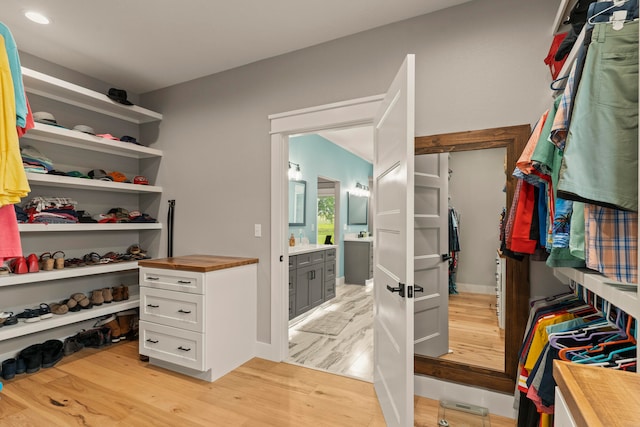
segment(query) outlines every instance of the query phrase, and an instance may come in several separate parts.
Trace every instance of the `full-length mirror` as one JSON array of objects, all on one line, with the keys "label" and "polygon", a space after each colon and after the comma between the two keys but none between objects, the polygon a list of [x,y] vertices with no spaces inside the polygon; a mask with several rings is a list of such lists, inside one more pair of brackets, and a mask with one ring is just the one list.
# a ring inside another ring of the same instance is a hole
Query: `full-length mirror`
[{"label": "full-length mirror", "polygon": [[[450,289],[449,308],[449,345],[455,346],[454,355],[446,354],[436,357],[424,356],[425,351],[416,349],[414,372],[452,381],[505,392],[513,392],[517,373],[517,357],[527,319],[529,294],[528,259],[522,261],[506,258],[501,261],[505,264],[504,275],[503,312],[504,318],[503,331],[497,326],[495,331],[454,330],[462,328],[479,328],[479,322],[474,320],[474,304],[485,305],[491,301],[497,302],[496,294],[465,301],[454,298],[459,290],[468,290],[471,284],[456,281],[473,275],[457,277],[450,267],[449,284]],[[467,232],[471,238],[475,229],[498,229],[499,211],[478,223],[479,217],[475,217],[474,204],[478,209],[486,203],[487,192],[505,192],[504,204],[508,210],[514,197],[515,181],[511,174],[529,136],[530,125],[500,128],[420,137],[415,138],[415,156],[437,153],[452,153],[491,149],[485,157],[496,157],[503,160],[497,164],[501,176],[495,189],[486,188],[482,191],[464,192],[459,188],[479,178],[478,170],[487,166],[482,162],[475,162],[475,169],[464,166],[464,155],[450,163],[459,165],[459,170],[449,170],[451,175],[458,174],[458,193],[466,199],[460,204],[465,211],[457,219],[460,234]],[[491,252],[483,255],[487,265],[475,266],[472,253],[455,261],[464,261],[472,269],[496,269],[496,250],[500,243],[496,241],[479,250]],[[484,344],[485,357],[495,360],[492,366],[479,358],[473,342],[479,335],[495,333],[498,337],[495,344],[501,347],[492,355],[490,346]],[[456,208],[456,202],[462,202],[453,195],[449,206]],[[466,244],[470,250],[471,244],[468,240]]]},{"label": "full-length mirror", "polygon": [[302,226],[306,225],[305,221],[306,211],[306,181],[297,181],[291,180],[289,183],[289,226]]}]

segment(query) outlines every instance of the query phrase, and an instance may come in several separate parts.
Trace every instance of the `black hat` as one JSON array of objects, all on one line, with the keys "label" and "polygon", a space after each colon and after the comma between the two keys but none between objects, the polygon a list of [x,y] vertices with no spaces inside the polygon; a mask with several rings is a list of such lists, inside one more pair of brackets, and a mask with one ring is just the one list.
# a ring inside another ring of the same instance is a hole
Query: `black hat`
[{"label": "black hat", "polygon": [[113,88],[110,88],[107,96],[114,101],[115,101],[124,105],[132,105],[134,104],[127,100],[127,93],[125,90]]}]

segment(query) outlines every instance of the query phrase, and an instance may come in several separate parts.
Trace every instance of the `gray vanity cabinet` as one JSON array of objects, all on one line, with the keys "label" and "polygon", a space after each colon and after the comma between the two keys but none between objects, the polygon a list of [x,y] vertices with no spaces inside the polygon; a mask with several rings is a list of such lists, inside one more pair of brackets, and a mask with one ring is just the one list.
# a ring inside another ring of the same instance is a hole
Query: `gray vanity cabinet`
[{"label": "gray vanity cabinet", "polygon": [[289,319],[296,317],[332,298],[335,297],[335,283],[336,277],[335,268],[335,249],[326,249],[289,256]]},{"label": "gray vanity cabinet", "polygon": [[365,284],[366,280],[373,278],[373,242],[369,240],[355,241],[349,241],[345,240],[344,245],[345,250],[344,257],[345,283],[352,284]]}]

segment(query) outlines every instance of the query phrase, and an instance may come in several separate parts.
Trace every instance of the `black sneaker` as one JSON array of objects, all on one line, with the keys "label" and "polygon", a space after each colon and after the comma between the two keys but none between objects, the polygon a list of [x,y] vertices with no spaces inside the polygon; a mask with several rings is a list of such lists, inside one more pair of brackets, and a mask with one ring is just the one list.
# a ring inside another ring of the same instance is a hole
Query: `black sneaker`
[{"label": "black sneaker", "polygon": [[24,374],[26,371],[26,365],[25,361],[22,357],[18,357],[16,363],[16,374]]},{"label": "black sneaker", "polygon": [[41,303],[38,308],[38,312],[40,319],[45,319],[50,318],[54,315],[52,313],[49,305],[45,303]]},{"label": "black sneaker", "polygon": [[63,346],[63,352],[65,356],[68,356],[82,349],[83,345],[78,342],[77,335],[75,336],[69,337],[65,339]]},{"label": "black sneaker", "polygon": [[52,367],[63,358],[63,341],[53,339],[45,341],[42,345],[42,368],[48,368]]},{"label": "black sneaker", "polygon": [[27,373],[33,373],[38,371],[42,365],[43,353],[43,348],[42,344],[35,344],[26,348],[21,351],[19,357],[21,357],[25,360],[26,370]]},{"label": "black sneaker", "polygon": [[15,377],[16,373],[16,359],[12,358],[8,359],[7,359],[2,362],[2,377],[6,380],[12,379]]},{"label": "black sneaker", "polygon": [[16,317],[19,319],[24,319],[26,323],[30,323],[35,322],[40,320],[40,315],[38,310],[30,309],[26,309],[21,313],[19,313]]}]

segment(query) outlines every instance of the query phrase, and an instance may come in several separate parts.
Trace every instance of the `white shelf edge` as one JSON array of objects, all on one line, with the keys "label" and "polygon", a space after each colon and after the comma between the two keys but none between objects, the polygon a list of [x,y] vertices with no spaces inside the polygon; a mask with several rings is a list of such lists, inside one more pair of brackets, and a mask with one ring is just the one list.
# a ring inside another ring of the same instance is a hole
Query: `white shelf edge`
[{"label": "white shelf edge", "polygon": [[93,266],[75,267],[68,267],[60,270],[44,271],[40,271],[36,273],[16,274],[11,274],[7,276],[0,276],[0,287],[3,287],[22,284],[57,280],[76,277],[90,276],[108,273],[125,271],[138,269],[137,261],[127,261]]},{"label": "white shelf edge", "polygon": [[139,230],[162,230],[162,223],[106,223],[102,224],[94,223],[77,223],[75,224],[19,224],[18,227],[20,232],[72,232],[95,231],[116,231]]},{"label": "white shelf edge", "polygon": [[153,122],[162,120],[162,114],[147,109],[136,105],[127,106],[114,102],[106,95],[22,66],[22,75],[25,88],[27,92],[42,96],[110,116],[138,124]]},{"label": "white shelf edge", "polygon": [[552,30],[552,34],[557,34],[561,28],[563,20],[569,15],[570,10],[576,2],[575,0],[561,0],[553,25]]},{"label": "white shelf edge", "polygon": [[578,283],[627,313],[636,319],[640,318],[640,300],[638,296],[638,289],[637,285],[630,285],[614,281],[592,270],[561,267],[559,268],[554,268],[554,274],[557,272]]},{"label": "white shelf edge", "polygon": [[88,179],[84,178],[72,177],[29,172],[26,174],[30,185],[36,185],[83,189],[87,189],[103,191],[134,193],[162,193],[162,187],[149,185],[145,185]]},{"label": "white shelf edge", "polygon": [[31,140],[42,141],[87,150],[113,154],[139,159],[144,158],[162,157],[163,154],[161,150],[126,142],[111,140],[68,129],[40,123],[35,123],[35,128],[29,130],[25,135],[21,137],[21,140]]},{"label": "white shelf edge", "polygon": [[[130,295],[130,299],[120,302],[114,302],[89,309],[83,309],[77,312],[69,312],[63,315],[56,315],[54,314],[52,318],[40,320],[32,323],[27,323],[20,319],[18,324],[0,327],[0,341],[7,340],[75,323],[134,308],[139,307],[139,295]],[[14,314],[19,314],[19,312],[14,311]]]}]

